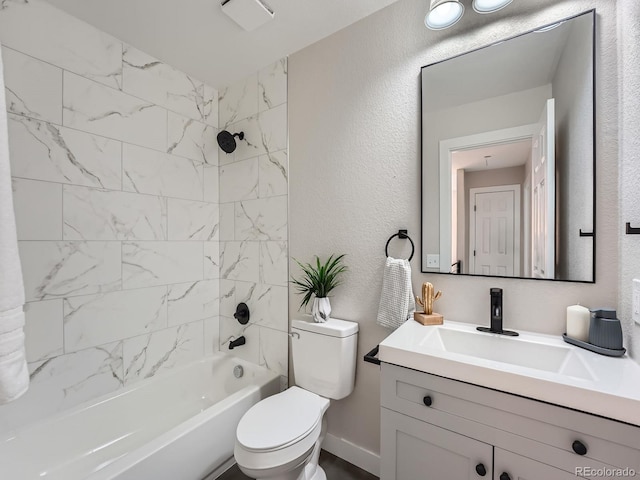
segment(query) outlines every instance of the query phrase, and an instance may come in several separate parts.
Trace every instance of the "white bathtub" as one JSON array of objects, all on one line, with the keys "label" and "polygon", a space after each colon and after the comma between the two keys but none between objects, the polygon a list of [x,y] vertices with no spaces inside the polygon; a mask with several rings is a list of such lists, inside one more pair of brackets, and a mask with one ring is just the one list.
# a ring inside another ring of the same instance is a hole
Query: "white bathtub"
[{"label": "white bathtub", "polygon": [[[243,414],[256,402],[279,391],[279,377],[266,369],[220,353],[212,357],[175,369],[62,413],[18,431],[9,438],[0,439],[0,478],[4,480],[38,479],[53,480],[108,480],[200,480],[221,467],[232,458],[236,427]],[[232,370],[237,364],[244,368],[244,376],[236,379]]]}]

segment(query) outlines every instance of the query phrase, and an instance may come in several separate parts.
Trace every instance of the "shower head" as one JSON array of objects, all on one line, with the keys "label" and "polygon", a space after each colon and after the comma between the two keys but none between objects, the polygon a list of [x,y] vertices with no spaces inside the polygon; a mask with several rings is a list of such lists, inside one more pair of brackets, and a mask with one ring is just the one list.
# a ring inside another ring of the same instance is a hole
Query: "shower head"
[{"label": "shower head", "polygon": [[244,132],[236,133],[232,134],[226,130],[223,130],[218,133],[217,137],[217,141],[221,149],[228,154],[232,153],[236,148],[236,141],[234,137],[238,137],[240,141],[244,139]]}]

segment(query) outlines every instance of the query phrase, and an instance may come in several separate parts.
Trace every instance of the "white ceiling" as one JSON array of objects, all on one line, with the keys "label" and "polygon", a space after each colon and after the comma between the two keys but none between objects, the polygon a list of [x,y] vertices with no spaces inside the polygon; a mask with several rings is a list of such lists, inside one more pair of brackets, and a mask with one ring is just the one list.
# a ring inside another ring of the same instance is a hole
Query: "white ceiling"
[{"label": "white ceiling", "polygon": [[526,139],[515,142],[492,145],[473,149],[457,151],[452,153],[452,170],[463,169],[466,171],[476,171],[496,169],[520,166],[525,165],[531,153],[531,139]]},{"label": "white ceiling", "polygon": [[424,68],[422,72],[423,91],[427,92],[423,100],[424,108],[429,111],[448,108],[488,98],[500,96],[549,84],[553,80],[560,56],[564,48],[574,22],[589,20],[588,16],[580,19],[565,23],[545,32],[535,32],[524,35],[442,62]]},{"label": "white ceiling", "polygon": [[217,88],[221,88],[245,77],[262,67],[303,48],[367,16],[398,0],[264,0],[275,13],[274,20],[251,32],[244,31],[221,11],[220,0],[48,0],[48,2],[145,52]]}]

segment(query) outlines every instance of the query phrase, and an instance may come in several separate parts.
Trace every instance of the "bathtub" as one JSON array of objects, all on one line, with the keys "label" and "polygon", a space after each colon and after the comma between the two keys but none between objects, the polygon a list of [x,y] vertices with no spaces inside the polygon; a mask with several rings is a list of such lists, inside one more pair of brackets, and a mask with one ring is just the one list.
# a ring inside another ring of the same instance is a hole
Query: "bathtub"
[{"label": "bathtub", "polygon": [[[213,356],[156,376],[74,408],[17,431],[0,440],[0,478],[10,480],[32,479],[59,480],[109,480],[200,480],[208,476],[212,478],[232,464],[236,427],[243,414],[256,402],[280,391],[280,381],[277,375],[263,368],[219,352]],[[238,364],[245,371],[242,377],[236,378],[233,371]]]}]

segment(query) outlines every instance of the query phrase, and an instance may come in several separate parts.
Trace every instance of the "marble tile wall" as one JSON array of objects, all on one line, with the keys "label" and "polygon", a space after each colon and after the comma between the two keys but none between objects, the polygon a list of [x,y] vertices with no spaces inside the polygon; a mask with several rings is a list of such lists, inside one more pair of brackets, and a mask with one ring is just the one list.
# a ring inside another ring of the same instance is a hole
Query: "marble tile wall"
[{"label": "marble tile wall", "polygon": [[[266,366],[280,374],[285,385],[288,374],[288,212],[287,60],[283,59],[258,71],[249,77],[219,91],[219,126],[233,133],[244,132],[244,140],[238,140],[238,148],[231,155],[219,150],[219,253],[220,263],[212,268],[219,273],[220,321],[219,331],[220,349],[226,350],[231,339],[243,334],[247,340],[246,346],[232,350],[236,354],[253,362]],[[250,322],[244,327],[232,317],[238,302],[246,302],[251,311]]]},{"label": "marble tile wall", "polygon": [[[0,433],[218,350],[221,280],[220,269],[230,269],[230,249],[221,266],[218,153],[215,137],[218,131],[218,91],[39,0],[4,0],[0,9],[0,34],[9,120],[9,136],[16,214],[26,292],[26,347],[32,383],[28,394],[14,403],[0,407]],[[231,191],[225,201],[238,209],[238,234],[250,239],[252,259],[238,261],[254,269],[238,281],[239,299],[256,295],[256,323],[270,325],[265,316],[273,310],[276,299],[286,309],[286,301],[269,292],[286,284],[286,262],[277,262],[286,246],[286,202],[274,195],[286,195],[286,184],[275,173],[286,174],[286,117],[282,126],[272,119],[263,126],[257,113],[274,116],[272,107],[259,109],[256,102],[248,137],[259,147],[260,157],[254,159],[255,194],[247,205]],[[274,351],[284,340],[275,329],[264,334],[263,358],[256,337],[254,357],[279,368]],[[263,94],[284,112],[279,71],[273,71]],[[243,269],[231,268],[230,278],[236,278]]]}]

